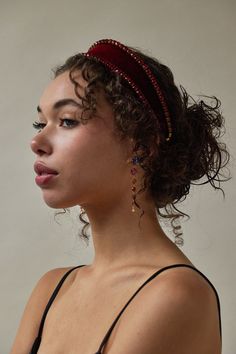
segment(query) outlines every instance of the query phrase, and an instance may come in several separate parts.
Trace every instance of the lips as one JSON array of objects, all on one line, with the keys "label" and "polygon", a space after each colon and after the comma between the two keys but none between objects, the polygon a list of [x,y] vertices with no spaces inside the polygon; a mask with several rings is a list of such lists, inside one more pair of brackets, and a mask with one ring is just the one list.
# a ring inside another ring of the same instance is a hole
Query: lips
[{"label": "lips", "polygon": [[34,171],[35,171],[37,175],[45,175],[52,174],[57,175],[58,173],[58,172],[48,167],[41,163],[37,162],[34,165]]}]

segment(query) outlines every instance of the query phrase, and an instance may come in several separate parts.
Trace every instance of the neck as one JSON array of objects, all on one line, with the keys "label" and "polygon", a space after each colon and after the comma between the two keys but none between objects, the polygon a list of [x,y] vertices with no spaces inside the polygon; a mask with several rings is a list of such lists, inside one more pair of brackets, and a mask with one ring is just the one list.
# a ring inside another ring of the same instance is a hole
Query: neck
[{"label": "neck", "polygon": [[130,204],[127,200],[123,203],[101,207],[101,204],[98,208],[88,206],[84,207],[90,222],[95,254],[91,267],[97,274],[102,273],[120,268],[142,265],[150,265],[150,263],[157,264],[162,252],[163,245],[167,242],[172,243],[169,239],[169,242],[157,220],[154,203],[150,201],[142,201],[141,204],[145,212],[140,221],[140,210],[136,209],[135,214],[131,210]]}]

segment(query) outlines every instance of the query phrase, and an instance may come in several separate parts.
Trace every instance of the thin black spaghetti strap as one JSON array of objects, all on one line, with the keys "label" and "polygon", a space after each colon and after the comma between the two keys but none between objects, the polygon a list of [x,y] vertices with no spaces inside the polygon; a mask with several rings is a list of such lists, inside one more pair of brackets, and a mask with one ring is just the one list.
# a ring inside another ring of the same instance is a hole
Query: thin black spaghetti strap
[{"label": "thin black spaghetti strap", "polygon": [[82,265],[74,267],[65,273],[57,285],[50,298],[46,306],[41,320],[37,337],[36,337],[31,350],[29,354],[37,354],[39,348],[41,343],[42,332],[45,320],[49,309],[51,305],[59,291],[63,283],[68,275],[75,269],[85,266],[86,265]]},{"label": "thin black spaghetti strap", "polygon": [[98,354],[102,353],[102,350],[106,343],[114,327],[122,314],[126,308],[133,299],[137,294],[145,285],[162,272],[168,269],[178,267],[188,267],[193,269],[203,276],[211,286],[213,289],[216,295],[218,308],[219,312],[219,316],[220,332],[221,340],[222,342],[222,338],[221,317],[221,313],[219,297],[217,292],[214,286],[210,281],[201,271],[194,267],[190,265],[184,264],[174,264],[162,268],[149,277],[138,289],[129,300],[120,312],[116,318],[107,332],[96,354]]},{"label": "thin black spaghetti strap", "polygon": [[41,339],[42,332],[45,320],[48,312],[51,305],[58,293],[63,283],[69,274],[74,270],[80,267],[82,267],[86,265],[82,265],[74,267],[65,273],[57,285],[50,298],[45,308],[40,324],[39,329],[38,336],[37,338]]}]

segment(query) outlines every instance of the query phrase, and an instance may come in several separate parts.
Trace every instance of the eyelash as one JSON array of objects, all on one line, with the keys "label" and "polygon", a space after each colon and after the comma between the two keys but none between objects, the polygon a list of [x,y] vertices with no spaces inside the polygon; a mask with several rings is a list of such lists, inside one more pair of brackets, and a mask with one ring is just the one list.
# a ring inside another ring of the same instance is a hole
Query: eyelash
[{"label": "eyelash", "polygon": [[[78,125],[79,122],[78,121],[73,119],[65,118],[64,119],[60,118],[61,123],[65,122],[66,121],[71,123],[69,124],[74,123],[67,128],[70,128],[74,126]],[[33,126],[33,128],[39,131],[43,129],[43,127],[47,124],[43,123],[41,123],[36,121],[32,124]]]}]

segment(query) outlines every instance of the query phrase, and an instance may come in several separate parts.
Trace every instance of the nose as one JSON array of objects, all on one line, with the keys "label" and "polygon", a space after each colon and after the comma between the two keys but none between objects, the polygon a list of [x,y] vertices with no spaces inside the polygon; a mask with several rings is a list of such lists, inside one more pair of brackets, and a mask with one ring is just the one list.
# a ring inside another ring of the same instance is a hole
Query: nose
[{"label": "nose", "polygon": [[38,134],[31,140],[30,145],[30,146],[32,150],[36,155],[41,156],[45,154],[50,154],[51,152],[51,147],[48,141],[41,139]]}]

